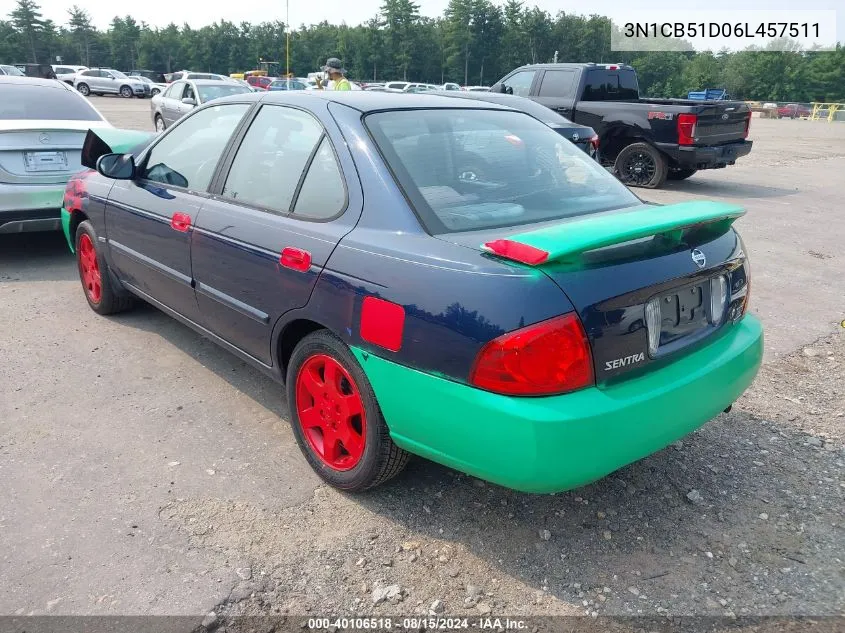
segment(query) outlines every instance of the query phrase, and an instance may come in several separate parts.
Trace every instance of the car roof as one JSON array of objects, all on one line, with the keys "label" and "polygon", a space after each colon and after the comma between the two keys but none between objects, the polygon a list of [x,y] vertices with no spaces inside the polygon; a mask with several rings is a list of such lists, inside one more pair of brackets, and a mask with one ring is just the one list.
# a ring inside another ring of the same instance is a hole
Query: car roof
[{"label": "car roof", "polygon": [[33,86],[33,85],[46,88],[50,88],[64,90],[72,90],[72,88],[63,82],[53,79],[46,79],[31,77],[25,77],[6,75],[2,75],[0,78],[0,83],[7,84]]},{"label": "car roof", "polygon": [[340,103],[364,113],[389,110],[428,109],[442,108],[479,109],[511,109],[497,104],[471,100],[457,100],[450,97],[430,94],[389,93],[370,91],[338,91],[315,90],[311,91],[278,91],[265,94],[253,93],[253,97],[257,100],[263,99],[266,103],[302,103],[301,100],[318,99]]},{"label": "car roof", "polygon": [[233,82],[230,80],[222,81],[215,79],[189,79],[184,80],[180,80],[200,86],[218,86],[222,84],[228,84]]},{"label": "car roof", "polygon": [[473,92],[439,91],[435,93],[451,99],[460,100],[477,101],[502,105],[524,112],[550,126],[556,127],[579,128],[587,129],[587,127],[573,122],[541,104],[526,98],[514,95],[477,91]]}]

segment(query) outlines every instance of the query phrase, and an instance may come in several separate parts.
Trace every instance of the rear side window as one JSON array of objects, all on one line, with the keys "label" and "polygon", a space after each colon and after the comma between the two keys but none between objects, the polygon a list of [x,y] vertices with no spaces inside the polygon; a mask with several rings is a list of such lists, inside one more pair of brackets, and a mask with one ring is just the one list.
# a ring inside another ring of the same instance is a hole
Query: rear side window
[{"label": "rear side window", "polygon": [[505,93],[526,97],[530,96],[530,89],[537,71],[521,71],[514,74],[503,82]]},{"label": "rear side window", "polygon": [[296,200],[294,211],[294,215],[317,219],[326,219],[334,217],[346,206],[346,193],[345,186],[340,169],[328,138],[324,136],[319,148],[313,159]]},{"label": "rear side window", "polygon": [[279,106],[264,106],[250,125],[234,159],[222,193],[224,197],[281,213],[289,213],[302,175],[312,157],[323,134],[323,128],[313,116],[296,109]]},{"label": "rear side window", "polygon": [[58,84],[57,87],[36,85],[31,86],[20,84],[0,84],[0,120],[20,119],[35,120],[66,120],[101,121],[102,119],[90,104],[73,92],[62,87],[65,84]]},{"label": "rear side window", "polygon": [[153,147],[146,161],[143,178],[153,181],[202,192],[207,189],[220,157],[230,138],[249,107],[249,104],[226,104],[200,110],[184,119]]},{"label": "rear side window", "polygon": [[539,97],[567,97],[571,96],[573,92],[572,87],[574,82],[575,72],[571,70],[546,70],[543,76],[542,82],[539,93]]},{"label": "rear side window", "polygon": [[633,71],[611,71],[602,69],[588,70],[585,87],[581,99],[585,101],[636,101],[639,97],[636,75]]}]

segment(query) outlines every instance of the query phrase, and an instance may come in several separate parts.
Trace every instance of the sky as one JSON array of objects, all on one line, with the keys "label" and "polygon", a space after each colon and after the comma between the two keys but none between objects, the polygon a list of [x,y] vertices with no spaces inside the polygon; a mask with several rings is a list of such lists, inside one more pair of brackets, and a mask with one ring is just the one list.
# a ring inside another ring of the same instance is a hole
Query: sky
[{"label": "sky", "polygon": [[[129,15],[152,26],[165,26],[172,21],[179,25],[186,23],[195,28],[223,19],[237,23],[242,21],[255,22],[278,20],[285,21],[286,11],[285,0],[239,0],[235,2],[212,3],[195,0],[145,0],[135,3],[121,3],[110,0],[36,0],[41,5],[44,16],[59,24],[67,23],[67,8],[74,2],[88,10],[97,28],[105,29],[115,15]],[[378,12],[383,0],[289,0],[290,22],[294,25],[311,24],[326,20],[333,23],[359,24],[371,18]],[[741,8],[745,10],[794,10],[796,20],[801,20],[800,10],[795,11],[796,7],[810,10],[837,9],[837,39],[845,42],[845,10],[841,0],[809,0],[806,4],[789,0],[745,0],[741,3],[736,0],[688,0],[682,4],[685,10],[706,10],[720,21],[726,11]],[[611,17],[629,14],[635,4],[627,0],[591,0],[587,3],[576,0],[526,0],[526,7],[534,4],[554,15],[559,11],[580,14],[595,13]],[[417,0],[422,14],[433,17],[442,15],[448,0]],[[674,0],[658,0],[648,5],[649,12],[660,11],[662,5],[668,9],[679,6]],[[14,8],[14,0],[0,0],[0,15],[7,15]]]}]

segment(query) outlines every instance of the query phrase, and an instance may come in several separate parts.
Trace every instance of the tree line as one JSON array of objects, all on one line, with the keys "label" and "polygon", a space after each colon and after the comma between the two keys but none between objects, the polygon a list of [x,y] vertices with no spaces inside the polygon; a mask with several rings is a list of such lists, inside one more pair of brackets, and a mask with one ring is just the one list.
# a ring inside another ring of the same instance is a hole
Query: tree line
[{"label": "tree line", "polygon": [[[610,19],[597,15],[586,16],[560,12],[555,16],[519,0],[495,4],[488,0],[450,0],[442,17],[422,17],[414,0],[385,0],[378,14],[364,24],[353,26],[321,23],[290,30],[291,71],[298,76],[317,70],[329,56],[343,59],[351,79],[366,81],[402,79],[434,83],[491,84],[518,65],[553,61],[569,62],[628,63],[637,69],[643,95],[680,98],[690,90],[725,88],[736,98],[766,101],[845,101],[845,47],[838,45],[835,51],[791,51],[745,50],[737,52],[615,52],[610,49]],[[130,16],[114,17],[105,32],[94,27],[89,12],[76,4],[69,9],[63,25],[44,18],[36,0],[18,0],[7,20],[0,20],[0,63],[54,62],[59,55],[65,64],[110,67],[121,69],[146,68],[166,72],[187,69],[228,74],[255,68],[259,59],[279,61],[284,72],[286,25],[280,21],[235,24],[224,20],[196,29],[187,24],[153,27]]]}]

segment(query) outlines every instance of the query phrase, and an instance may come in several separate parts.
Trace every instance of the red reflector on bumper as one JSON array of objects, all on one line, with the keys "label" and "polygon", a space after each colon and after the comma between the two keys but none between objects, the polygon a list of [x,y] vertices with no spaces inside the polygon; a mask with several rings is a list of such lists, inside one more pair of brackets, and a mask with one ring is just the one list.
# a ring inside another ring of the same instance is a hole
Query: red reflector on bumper
[{"label": "red reflector on bumper", "polygon": [[549,254],[547,251],[528,245],[505,239],[501,239],[484,243],[483,248],[487,251],[504,258],[530,265],[536,265],[544,263],[548,260]]}]

